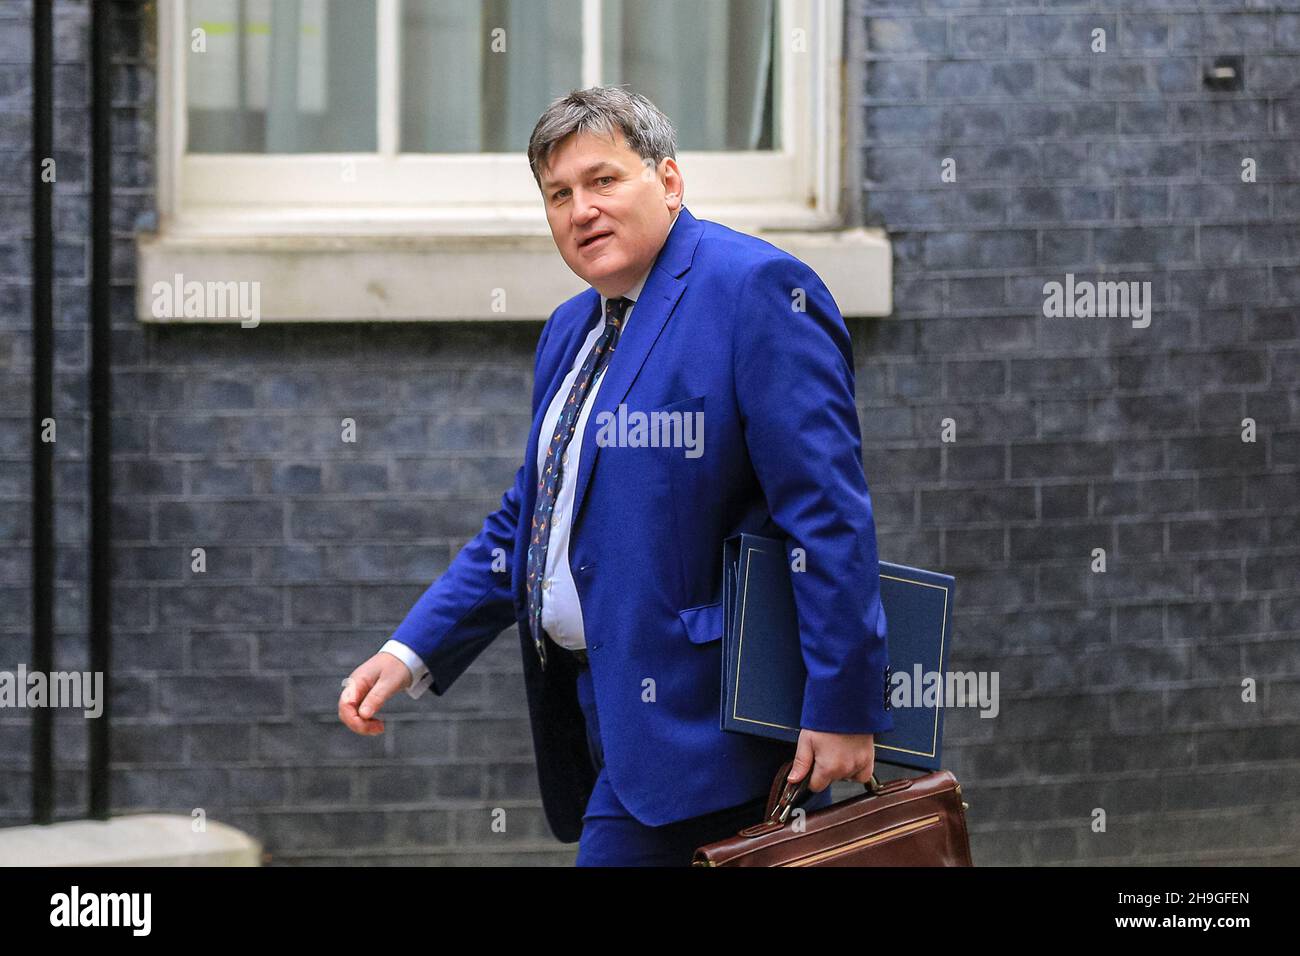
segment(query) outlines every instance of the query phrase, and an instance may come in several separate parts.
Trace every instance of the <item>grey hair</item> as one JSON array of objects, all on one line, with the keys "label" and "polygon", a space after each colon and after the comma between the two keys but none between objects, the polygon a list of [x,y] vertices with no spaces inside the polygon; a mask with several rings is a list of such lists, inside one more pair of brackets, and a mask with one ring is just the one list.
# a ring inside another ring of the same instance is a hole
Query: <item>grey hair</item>
[{"label": "grey hair", "polygon": [[530,137],[527,154],[534,177],[540,189],[540,175],[558,144],[571,134],[585,131],[606,134],[612,139],[615,127],[620,128],[629,148],[645,160],[651,160],[656,167],[665,158],[676,158],[676,131],[666,116],[646,97],[618,86],[605,86],[573,91],[553,101],[539,119]]}]

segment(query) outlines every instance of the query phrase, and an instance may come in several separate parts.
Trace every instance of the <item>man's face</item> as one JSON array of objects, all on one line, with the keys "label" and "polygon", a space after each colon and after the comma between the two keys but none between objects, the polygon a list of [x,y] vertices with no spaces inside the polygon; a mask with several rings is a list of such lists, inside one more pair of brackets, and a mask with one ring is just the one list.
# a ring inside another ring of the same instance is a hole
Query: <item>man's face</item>
[{"label": "man's face", "polygon": [[570,135],[556,146],[540,176],[544,204],[553,238],[565,262],[580,277],[608,298],[623,295],[651,267],[662,246],[683,199],[683,184],[675,160],[666,157],[656,168],[643,162],[640,156],[627,146],[621,130],[616,130],[614,140],[587,132]]}]

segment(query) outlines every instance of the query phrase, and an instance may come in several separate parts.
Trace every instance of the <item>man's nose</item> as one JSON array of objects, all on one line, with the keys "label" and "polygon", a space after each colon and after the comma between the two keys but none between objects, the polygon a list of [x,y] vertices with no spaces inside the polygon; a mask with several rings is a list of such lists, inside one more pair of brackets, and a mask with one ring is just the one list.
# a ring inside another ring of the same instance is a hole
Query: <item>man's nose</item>
[{"label": "man's nose", "polygon": [[578,190],[574,192],[572,207],[572,221],[575,226],[584,226],[599,215],[599,209],[590,200],[584,191]]}]

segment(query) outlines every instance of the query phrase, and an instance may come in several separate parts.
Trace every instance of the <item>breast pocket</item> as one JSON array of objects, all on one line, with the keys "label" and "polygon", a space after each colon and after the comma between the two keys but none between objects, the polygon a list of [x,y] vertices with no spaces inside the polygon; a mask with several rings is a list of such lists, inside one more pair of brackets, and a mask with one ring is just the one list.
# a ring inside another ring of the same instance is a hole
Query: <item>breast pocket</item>
[{"label": "breast pocket", "polygon": [[674,451],[680,456],[690,461],[702,457],[704,449],[704,419],[705,395],[698,395],[655,407],[649,412],[647,424],[656,446]]}]

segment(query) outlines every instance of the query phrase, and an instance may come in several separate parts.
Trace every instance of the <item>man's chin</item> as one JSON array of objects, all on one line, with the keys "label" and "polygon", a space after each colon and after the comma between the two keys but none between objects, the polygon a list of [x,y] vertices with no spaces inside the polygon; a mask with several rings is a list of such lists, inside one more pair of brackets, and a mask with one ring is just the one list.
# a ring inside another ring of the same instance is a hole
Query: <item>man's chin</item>
[{"label": "man's chin", "polygon": [[572,265],[573,271],[582,279],[590,285],[594,285],[600,281],[616,275],[620,270],[621,266],[605,255],[595,260],[591,261],[580,260]]}]

